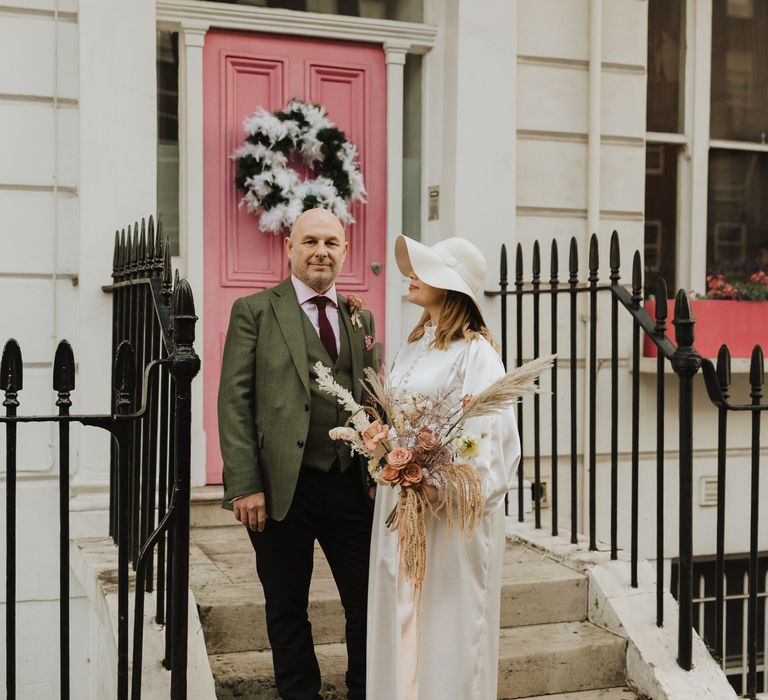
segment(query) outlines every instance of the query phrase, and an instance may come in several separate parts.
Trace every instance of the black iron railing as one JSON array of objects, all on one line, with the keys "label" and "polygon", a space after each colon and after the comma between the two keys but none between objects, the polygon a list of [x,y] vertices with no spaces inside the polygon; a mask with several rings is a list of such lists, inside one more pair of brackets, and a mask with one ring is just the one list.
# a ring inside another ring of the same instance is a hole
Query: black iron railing
[{"label": "black iron railing", "polygon": [[[586,280],[579,277],[579,252],[575,237],[570,241],[567,285],[560,284],[557,241],[552,242],[549,282],[542,282],[540,244],[534,242],[529,279],[525,279],[522,245],[516,247],[514,288],[510,290],[506,245],[501,248],[499,289],[485,294],[501,298],[502,360],[508,365],[508,298],[515,297],[515,367],[526,362],[523,339],[529,337],[533,357],[539,354],[547,332],[541,325],[542,298],[550,315],[549,352],[558,353],[558,361],[552,373],[550,408],[551,534],[559,535],[558,474],[560,463],[558,432],[558,365],[568,368],[570,382],[566,390],[569,415],[570,517],[570,540],[576,544],[580,521],[585,520],[590,550],[597,550],[597,512],[609,508],[609,538],[611,559],[619,557],[619,433],[630,433],[630,481],[629,544],[632,587],[638,586],[640,451],[640,387],[641,329],[656,347],[655,376],[656,435],[642,435],[643,451],[656,451],[656,547],[657,625],[663,626],[665,448],[664,418],[667,413],[664,370],[668,362],[677,379],[678,399],[675,409],[678,423],[679,538],[675,577],[679,605],[678,662],[686,671],[691,669],[693,617],[693,535],[694,383],[701,367],[708,395],[719,412],[717,519],[716,543],[717,579],[717,628],[713,640],[700,631],[717,655],[722,655],[725,620],[723,578],[725,515],[725,473],[727,458],[727,417],[730,411],[750,411],[752,418],[750,512],[747,681],[746,696],[754,699],[757,689],[758,641],[759,636],[758,573],[760,418],[768,405],[762,404],[763,354],[759,346],[753,351],[750,374],[750,402],[739,406],[729,402],[730,358],[726,347],[721,350],[717,367],[697,353],[694,342],[695,323],[687,294],[680,290],[675,297],[673,320],[676,343],[667,338],[667,287],[662,279],[653,291],[656,301],[654,318],[641,306],[644,295],[640,255],[635,251],[629,287],[621,283],[619,236],[614,232],[610,241],[609,270],[605,284],[601,282],[597,236],[590,239]],[[539,396],[533,399],[533,447],[518,467],[518,519],[524,520],[524,478],[532,472],[532,490],[535,527],[542,528],[542,422]],[[577,393],[580,358],[585,359],[587,448],[583,459],[588,471],[587,514],[580,512],[578,489],[578,422],[581,414]],[[598,426],[597,405],[606,404],[607,396],[598,394],[598,337],[610,334],[610,422]],[[608,504],[599,503],[597,485],[597,431],[610,431],[610,494]],[[620,335],[630,322],[632,331],[628,363],[631,369],[630,416],[619,412],[620,379],[619,370],[626,358],[620,355]],[[577,330],[585,315],[587,323],[586,356],[578,352]],[[604,295],[610,299],[610,320],[598,316],[598,299]],[[558,327],[566,319],[569,341],[563,352],[558,343]],[[517,414],[521,439],[528,409],[521,402]],[[567,298],[567,319],[559,312],[558,297]],[[579,295],[588,297],[580,316]]]},{"label": "black iron railing", "polygon": [[165,666],[171,669],[171,698],[186,699],[189,528],[191,385],[200,364],[193,347],[196,316],[191,289],[185,279],[172,281],[169,243],[150,221],[116,236],[113,266],[113,283],[104,289],[113,293],[113,395],[110,415],[70,415],[71,393],[75,387],[75,356],[67,341],[60,342],[54,359],[53,384],[59,410],[56,416],[18,416],[23,378],[22,350],[14,339],[6,342],[0,366],[0,389],[5,393],[5,415],[0,417],[6,428],[7,545],[6,580],[6,687],[9,700],[16,698],[16,568],[17,427],[19,423],[58,423],[59,434],[60,526],[60,600],[61,698],[70,698],[69,617],[69,488],[70,469],[69,426],[74,422],[106,430],[111,434],[110,535],[117,544],[118,572],[118,673],[116,697],[121,700],[129,698],[129,590],[132,577],[135,582],[135,601],[131,698],[139,700],[141,691],[144,592],[157,590],[157,621],[166,625]]}]

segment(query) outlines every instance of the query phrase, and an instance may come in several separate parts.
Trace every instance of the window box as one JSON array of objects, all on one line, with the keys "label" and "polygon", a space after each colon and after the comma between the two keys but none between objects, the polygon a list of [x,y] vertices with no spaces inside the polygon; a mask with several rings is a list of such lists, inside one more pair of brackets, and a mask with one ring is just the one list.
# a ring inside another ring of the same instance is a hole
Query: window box
[{"label": "window box", "polygon": [[[768,351],[768,301],[749,301],[702,299],[691,300],[691,309],[695,320],[694,333],[694,346],[701,356],[707,358],[716,358],[720,347],[724,343],[728,345],[732,358],[750,357],[755,344],[759,344]],[[674,306],[674,300],[668,300],[667,336],[674,342],[674,327],[672,323]],[[644,334],[643,345],[643,356],[655,357],[658,349],[648,336]],[[655,317],[655,300],[649,299],[644,302],[644,306],[653,319]]]}]

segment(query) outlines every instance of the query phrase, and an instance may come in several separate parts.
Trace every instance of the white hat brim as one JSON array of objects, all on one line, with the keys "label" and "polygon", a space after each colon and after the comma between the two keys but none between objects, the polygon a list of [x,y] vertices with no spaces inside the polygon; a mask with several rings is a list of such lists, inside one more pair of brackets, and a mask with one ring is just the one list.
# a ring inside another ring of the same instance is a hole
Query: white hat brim
[{"label": "white hat brim", "polygon": [[479,303],[473,291],[464,280],[435,250],[424,244],[400,234],[396,240],[395,247],[395,255],[398,266],[403,275],[408,276],[413,272],[420,280],[435,288],[456,291],[464,294],[471,298],[480,311]]}]

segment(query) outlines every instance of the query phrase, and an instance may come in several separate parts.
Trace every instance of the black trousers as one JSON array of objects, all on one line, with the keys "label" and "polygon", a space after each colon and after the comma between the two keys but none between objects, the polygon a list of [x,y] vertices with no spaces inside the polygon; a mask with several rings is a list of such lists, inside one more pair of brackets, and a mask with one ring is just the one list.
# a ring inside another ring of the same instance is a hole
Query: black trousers
[{"label": "black trousers", "polygon": [[372,517],[372,511],[366,502],[360,470],[354,464],[342,473],[336,464],[328,473],[302,468],[291,507],[283,521],[268,520],[261,534],[247,529],[256,554],[256,567],[265,594],[267,629],[272,649],[276,684],[282,700],[322,700],[320,675],[307,610],[315,540],[319,542],[330,566],[345,613],[348,666],[346,677],[349,700],[363,700],[365,695],[366,632],[368,570]]}]

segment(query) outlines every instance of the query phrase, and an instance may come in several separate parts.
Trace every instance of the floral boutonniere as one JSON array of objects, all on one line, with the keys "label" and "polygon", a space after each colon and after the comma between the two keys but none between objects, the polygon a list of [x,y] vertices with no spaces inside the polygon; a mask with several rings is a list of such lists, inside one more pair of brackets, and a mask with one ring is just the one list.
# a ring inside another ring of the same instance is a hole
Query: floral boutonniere
[{"label": "floral boutonniere", "polygon": [[361,297],[354,294],[347,295],[347,300],[349,304],[351,313],[351,321],[354,328],[362,328],[362,322],[360,316],[360,312],[365,306],[365,300]]}]

